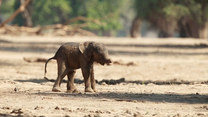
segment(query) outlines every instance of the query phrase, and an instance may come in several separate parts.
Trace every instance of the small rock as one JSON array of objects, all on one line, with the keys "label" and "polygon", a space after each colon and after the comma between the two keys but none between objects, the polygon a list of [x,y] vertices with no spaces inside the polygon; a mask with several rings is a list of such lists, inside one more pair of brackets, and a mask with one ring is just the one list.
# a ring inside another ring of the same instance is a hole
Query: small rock
[{"label": "small rock", "polygon": [[15,87],[14,90],[16,93],[19,89]]},{"label": "small rock", "polygon": [[94,112],[97,113],[105,113],[100,110],[98,110]]},{"label": "small rock", "polygon": [[55,110],[59,110],[61,109],[57,106],[56,105]]},{"label": "small rock", "polygon": [[22,110],[23,109],[16,109],[12,110],[13,111],[10,113],[15,114],[21,115],[23,113]]},{"label": "small rock", "polygon": [[83,117],[93,117],[93,115],[89,114],[90,115],[86,115]]},{"label": "small rock", "polygon": [[137,65],[133,62],[130,62],[125,65],[127,66],[133,66]]},{"label": "small rock", "polygon": [[205,114],[201,113],[197,113],[197,116],[203,116]]},{"label": "small rock", "polygon": [[107,85],[106,82],[102,82],[101,85]]},{"label": "small rock", "polygon": [[2,107],[2,109],[9,110],[11,108],[7,107]]},{"label": "small rock", "polygon": [[151,116],[156,116],[157,114],[156,113]]},{"label": "small rock", "polygon": [[173,116],[174,117],[181,117],[181,115],[179,113]]},{"label": "small rock", "polygon": [[133,117],[144,117],[138,112],[136,113],[134,113]]},{"label": "small rock", "polygon": [[35,110],[39,110],[44,108],[42,107],[36,106],[34,109]]},{"label": "small rock", "polygon": [[126,112],[124,113],[131,114],[131,111],[130,110],[126,110]]}]

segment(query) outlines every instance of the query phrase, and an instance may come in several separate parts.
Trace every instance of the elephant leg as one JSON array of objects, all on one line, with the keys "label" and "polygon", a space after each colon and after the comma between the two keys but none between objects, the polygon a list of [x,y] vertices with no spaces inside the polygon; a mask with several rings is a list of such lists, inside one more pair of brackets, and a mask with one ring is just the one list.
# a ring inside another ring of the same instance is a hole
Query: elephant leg
[{"label": "elephant leg", "polygon": [[98,92],[97,91],[95,87],[96,81],[95,83],[94,73],[93,64],[90,70],[90,75],[91,87],[94,92]]},{"label": "elephant leg", "polygon": [[90,75],[90,67],[92,66],[88,65],[85,65],[87,66],[82,66],[81,68],[83,77],[84,77],[85,88],[85,92],[93,92],[91,88]]},{"label": "elephant leg", "polygon": [[78,91],[74,85],[74,76],[76,72],[74,71],[69,71],[67,75],[68,76],[67,89],[67,93],[78,93]]},{"label": "elephant leg", "polygon": [[67,70],[66,65],[64,61],[63,60],[59,60],[58,58],[57,62],[58,70],[58,74],[57,79],[54,84],[52,91],[57,92],[61,92],[60,88],[61,82],[68,72],[68,68]]}]

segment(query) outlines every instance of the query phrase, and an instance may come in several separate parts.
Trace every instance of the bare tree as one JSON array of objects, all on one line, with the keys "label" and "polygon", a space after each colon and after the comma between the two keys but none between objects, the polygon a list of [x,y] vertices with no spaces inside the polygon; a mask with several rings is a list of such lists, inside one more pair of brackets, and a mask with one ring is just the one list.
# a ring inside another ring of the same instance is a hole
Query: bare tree
[{"label": "bare tree", "polygon": [[[25,18],[26,22],[26,26],[32,27],[33,23],[32,22],[31,15],[28,8],[27,6],[23,12],[23,17]],[[27,0],[20,0],[22,6]]]},{"label": "bare tree", "polygon": [[0,0],[0,7],[2,3],[2,0]]},{"label": "bare tree", "polygon": [[140,37],[140,28],[141,22],[139,18],[137,17],[136,16],[132,22],[131,28],[130,31],[130,36],[134,38],[138,37],[139,35]]},{"label": "bare tree", "polygon": [[24,2],[25,3],[21,5],[9,18],[0,24],[0,28],[1,27],[10,22],[20,13],[24,11],[26,7],[30,2],[32,0],[26,0],[28,1]]}]

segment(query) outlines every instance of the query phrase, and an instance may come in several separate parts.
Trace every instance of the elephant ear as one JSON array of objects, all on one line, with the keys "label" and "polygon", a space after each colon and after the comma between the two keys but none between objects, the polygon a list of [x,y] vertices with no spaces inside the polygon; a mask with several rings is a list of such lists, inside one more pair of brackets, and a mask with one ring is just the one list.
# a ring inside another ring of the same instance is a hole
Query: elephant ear
[{"label": "elephant ear", "polygon": [[92,59],[92,46],[91,48],[92,44],[93,43],[87,42],[83,43],[81,43],[79,44],[79,48],[80,52],[84,55],[85,59],[89,61]]},{"label": "elephant ear", "polygon": [[83,54],[86,48],[87,47],[83,44],[85,43],[80,43],[79,45],[79,49],[82,54]]}]

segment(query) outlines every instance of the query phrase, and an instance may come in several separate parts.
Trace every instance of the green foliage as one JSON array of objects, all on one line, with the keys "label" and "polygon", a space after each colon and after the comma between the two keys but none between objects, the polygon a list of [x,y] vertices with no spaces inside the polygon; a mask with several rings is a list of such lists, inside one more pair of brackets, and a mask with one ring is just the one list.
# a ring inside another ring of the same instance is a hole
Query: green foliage
[{"label": "green foliage", "polygon": [[87,24],[87,26],[86,28],[90,30],[103,30],[101,31],[110,30],[116,30],[121,28],[120,21],[119,23],[119,18],[121,11],[120,9],[123,4],[123,0],[85,0],[86,1],[80,0],[70,0],[73,11],[71,15],[71,16],[75,17],[78,16],[82,16],[86,17],[90,19],[94,19],[99,21],[100,22],[99,24],[89,21],[81,22]]},{"label": "green foliage", "polygon": [[71,12],[70,2],[67,0],[34,0],[32,3],[33,8],[32,9],[32,19],[34,24],[37,25],[46,25],[58,23],[65,23],[65,22],[68,18],[68,17]]},{"label": "green foliage", "polygon": [[165,6],[162,10],[165,16],[167,17],[171,17],[177,19],[181,18],[182,16],[186,16],[190,15],[190,11],[189,10],[186,6],[179,4],[170,3],[169,5]]},{"label": "green foliage", "polygon": [[[14,20],[13,23],[16,24],[17,24],[21,26],[25,25],[25,20],[22,15],[24,14],[18,14]],[[18,9],[21,4],[19,0],[15,0],[14,5],[13,4],[14,9]]]},{"label": "green foliage", "polygon": [[142,0],[135,0],[135,5],[134,7],[137,12],[137,16],[143,19],[148,20],[148,19],[150,16],[151,15],[156,14],[161,17],[162,16],[167,17],[178,18],[182,16],[184,16],[190,14],[190,13],[189,9],[185,6],[181,4],[175,4],[173,1],[173,0]]},{"label": "green foliage", "polygon": [[[149,20],[149,17],[154,14],[159,14],[158,15],[158,17],[162,17],[166,18],[170,17],[174,19],[179,19],[182,17],[188,17],[201,18],[201,16],[208,18],[208,13],[207,15],[208,7],[208,0],[135,0],[135,5],[134,7],[137,12],[137,16],[141,18],[142,19]],[[202,7],[206,8],[205,9],[205,12],[203,12]],[[201,20],[196,20],[199,21]],[[153,15],[155,16],[157,15]]]},{"label": "green foliage", "polygon": [[[91,20],[89,20],[73,22],[73,24],[85,24],[84,28],[88,30],[92,30],[98,32],[117,30],[121,28],[121,25],[119,21],[122,6],[125,0],[32,0],[32,1],[28,7],[30,13],[32,18],[33,26],[42,25],[47,25],[59,23],[63,24],[65,23],[72,18],[82,16],[87,18]],[[5,13],[8,9],[8,12],[15,11],[20,5],[20,0],[15,0],[12,2],[5,2],[5,4],[10,4],[5,7],[1,7],[2,10],[3,8]],[[19,14],[15,19],[12,24],[25,25],[25,20],[23,16],[23,14]],[[93,22],[92,20],[99,22],[97,23]]]},{"label": "green foliage", "polygon": [[[208,0],[134,0],[135,4],[134,8],[137,13],[137,17],[143,20],[150,22],[151,25],[159,29],[162,33],[166,33],[169,35],[171,35],[180,28],[183,30],[183,33],[190,33],[195,34],[197,35],[194,36],[197,37],[201,34],[199,34],[199,30],[203,29],[203,28],[205,24],[208,20]],[[197,29],[198,31],[198,35],[196,33]],[[181,24],[180,26],[177,24]],[[188,34],[186,35],[190,35],[192,34]]]},{"label": "green foliage", "polygon": [[[39,25],[46,25],[58,23],[63,23],[67,20],[69,15],[71,12],[70,2],[67,0],[33,0],[31,4],[28,7],[30,14],[31,12],[32,17],[32,21],[34,25],[34,26]],[[20,14],[14,19],[13,24],[17,24],[21,26],[24,25],[25,25],[25,19],[23,18],[23,14]],[[15,11],[17,9],[21,6],[20,0],[15,0],[13,7]]]},{"label": "green foliage", "polygon": [[87,3],[89,4],[87,11],[88,13],[87,12],[87,17],[92,18],[98,19],[98,20],[104,24],[106,25],[99,25],[91,23],[89,23],[89,28],[91,29],[98,30],[96,29],[107,30],[117,29],[121,28],[119,26],[119,12],[117,10],[118,8],[114,6],[120,5],[120,0],[105,0],[99,1],[95,0],[98,2],[94,2],[94,4]]},{"label": "green foliage", "polygon": [[152,11],[154,11],[159,10],[157,4],[159,0],[135,0],[134,7],[135,11],[137,12],[137,16],[143,19],[147,19],[148,15],[152,13]]},{"label": "green foliage", "polygon": [[2,0],[2,3],[0,9],[1,15],[3,15],[3,17],[8,17],[11,13],[15,12],[14,11],[13,7],[15,0]]}]

